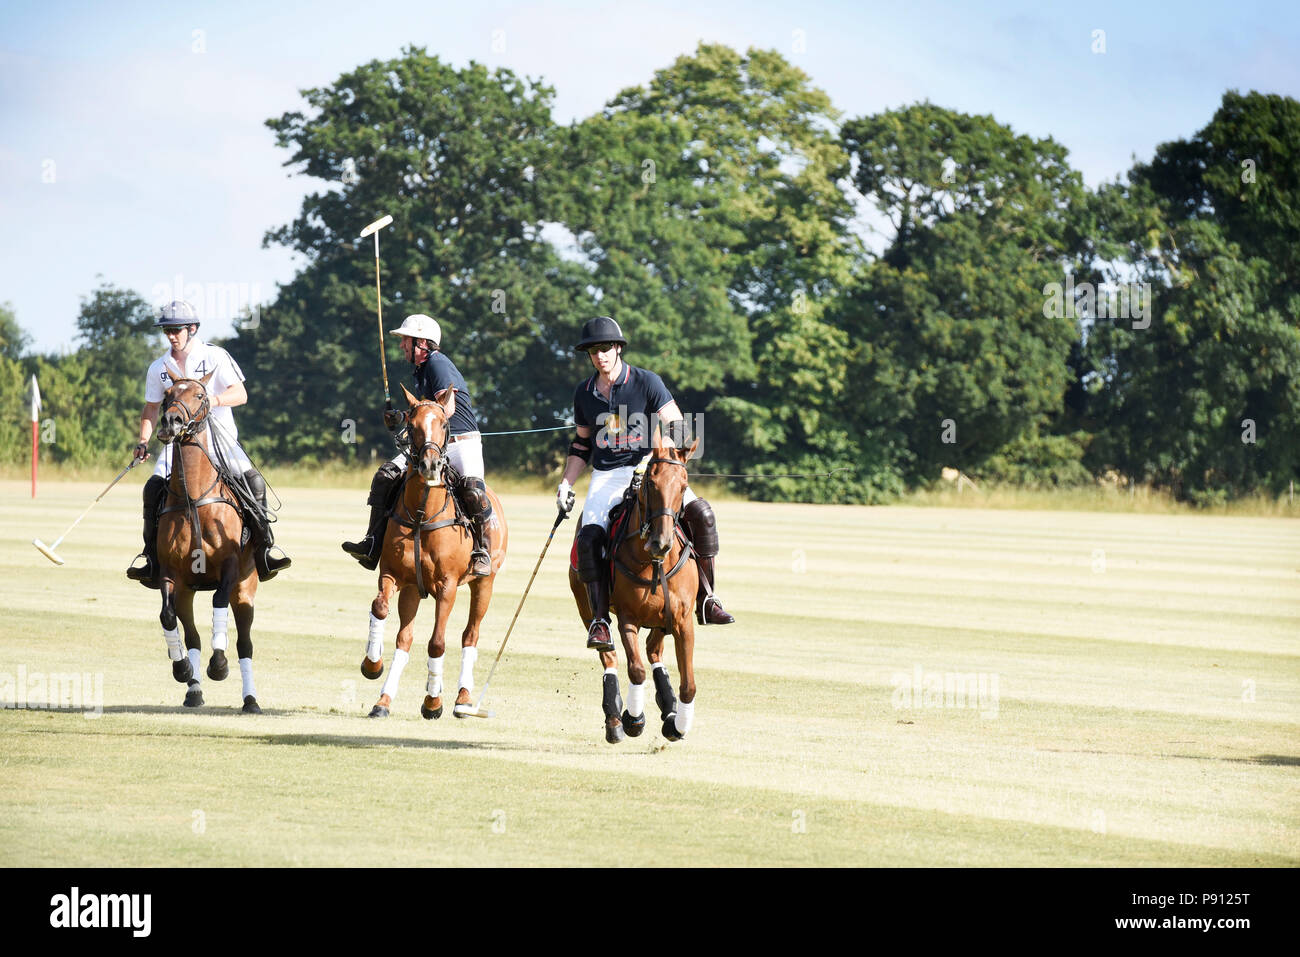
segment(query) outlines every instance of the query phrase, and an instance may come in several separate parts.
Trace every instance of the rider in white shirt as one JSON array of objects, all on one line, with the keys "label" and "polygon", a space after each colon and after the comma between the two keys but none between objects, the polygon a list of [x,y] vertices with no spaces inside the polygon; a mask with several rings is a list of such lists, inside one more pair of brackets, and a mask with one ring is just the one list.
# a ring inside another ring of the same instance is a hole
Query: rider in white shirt
[{"label": "rider in white shirt", "polygon": [[[174,301],[163,307],[155,324],[168,339],[170,348],[149,366],[145,387],[145,404],[141,414],[135,457],[139,462],[148,458],[147,444],[153,432],[165,392],[177,378],[199,380],[211,374],[206,387],[210,405],[208,419],[223,456],[235,477],[242,477],[262,507],[263,515],[249,526],[255,540],[255,554],[260,580],[267,581],[292,562],[284,553],[275,556],[267,522],[265,483],[240,445],[232,408],[248,402],[242,371],[226,350],[196,338],[199,322],[194,308],[185,301]],[[152,475],[144,487],[144,537],[143,566],[128,568],[127,576],[150,587],[158,587],[159,564],[156,553],[158,515],[167,492],[167,480],[171,473],[173,442],[161,450]]]}]

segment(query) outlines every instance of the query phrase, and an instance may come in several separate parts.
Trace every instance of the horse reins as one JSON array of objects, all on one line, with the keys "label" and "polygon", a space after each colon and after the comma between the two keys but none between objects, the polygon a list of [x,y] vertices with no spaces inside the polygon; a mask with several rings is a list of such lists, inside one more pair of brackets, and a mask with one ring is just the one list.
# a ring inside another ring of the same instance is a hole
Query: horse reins
[{"label": "horse reins", "polygon": [[[671,594],[668,583],[669,579],[679,572],[694,551],[681,534],[679,525],[682,511],[663,508],[651,512],[649,508],[649,487],[643,476],[642,483],[642,493],[646,500],[642,503],[640,494],[635,501],[643,516],[637,534],[644,540],[649,536],[651,522],[657,517],[673,517],[672,536],[683,537],[683,547],[679,559],[670,570],[665,571],[663,558],[648,560],[653,569],[655,577],[646,579],[634,574],[614,553],[614,566],[626,577],[642,587],[662,588],[664,600],[665,632],[673,634]],[[655,456],[648,459],[647,466],[658,463],[677,466],[686,469],[687,465],[674,459]]]},{"label": "horse reins", "polygon": [[[209,426],[210,400],[205,390],[198,411],[193,413],[176,395],[163,409],[163,414],[178,407],[184,412],[186,417],[180,430],[173,436],[173,443],[177,449],[174,455],[173,467],[178,473],[185,500],[184,504],[160,509],[159,516],[184,509],[188,514],[197,544],[198,551],[203,549],[202,529],[197,510],[203,506],[222,503],[232,506],[240,513],[238,504],[219,494],[214,496],[209,494],[222,482],[221,471],[212,460],[210,452],[197,443],[196,437]],[[183,454],[179,447],[187,444],[197,445],[214,468],[215,476],[213,481],[196,499],[190,497],[186,480]]]},{"label": "horse reins", "polygon": [[[400,526],[413,529],[415,574],[418,593],[422,599],[429,598],[429,593],[424,584],[422,570],[421,544],[422,534],[455,525],[469,527],[467,521],[460,515],[459,506],[455,506],[456,517],[439,522],[435,521],[455,499],[455,495],[447,484],[446,475],[447,464],[445,454],[448,441],[444,440],[441,445],[426,440],[417,452],[412,451],[408,453],[410,471],[403,484],[403,492],[399,494],[399,501],[408,518],[404,519],[398,516],[395,509],[389,514]],[[432,486],[426,479],[423,501],[416,514],[412,516],[402,500],[405,484],[413,474],[418,474],[417,463],[429,449],[438,451],[438,466],[435,478],[439,480],[446,491],[446,499],[437,512],[426,523],[424,516]],[[427,404],[441,408],[440,404],[429,400],[423,400],[411,408]]]}]

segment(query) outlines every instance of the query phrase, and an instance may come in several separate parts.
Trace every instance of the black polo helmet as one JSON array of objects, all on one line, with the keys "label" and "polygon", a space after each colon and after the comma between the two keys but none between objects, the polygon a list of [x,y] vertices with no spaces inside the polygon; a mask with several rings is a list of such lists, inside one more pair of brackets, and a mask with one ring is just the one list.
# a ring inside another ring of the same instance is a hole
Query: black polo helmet
[{"label": "black polo helmet", "polygon": [[575,351],[582,352],[594,345],[606,342],[611,342],[626,346],[627,342],[618,324],[613,318],[606,316],[598,316],[587,321],[582,328],[582,337],[575,347]]},{"label": "black polo helmet", "polygon": [[200,323],[197,312],[191,304],[185,301],[177,300],[169,303],[161,307],[155,323],[155,328],[161,328],[194,325],[198,327]]}]

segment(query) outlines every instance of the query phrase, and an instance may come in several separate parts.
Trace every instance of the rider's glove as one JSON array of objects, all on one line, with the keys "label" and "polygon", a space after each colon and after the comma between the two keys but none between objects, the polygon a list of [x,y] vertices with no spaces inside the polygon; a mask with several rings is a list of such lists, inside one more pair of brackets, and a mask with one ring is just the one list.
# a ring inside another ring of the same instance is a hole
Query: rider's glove
[{"label": "rider's glove", "polygon": [[383,414],[384,423],[387,429],[391,432],[395,432],[403,422],[405,417],[403,411],[391,409],[386,409]]},{"label": "rider's glove", "polygon": [[141,462],[145,460],[149,457],[147,442],[140,442],[134,447],[133,454],[133,460],[137,462]]},{"label": "rider's glove", "polygon": [[557,489],[557,507],[566,517],[572,510],[575,503],[575,494],[573,488],[567,480],[562,480]]}]

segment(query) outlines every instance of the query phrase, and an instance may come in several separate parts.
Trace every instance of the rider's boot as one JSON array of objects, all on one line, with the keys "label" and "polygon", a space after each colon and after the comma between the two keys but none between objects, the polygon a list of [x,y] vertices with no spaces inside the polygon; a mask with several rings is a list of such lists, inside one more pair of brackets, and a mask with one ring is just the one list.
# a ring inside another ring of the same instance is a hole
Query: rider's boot
[{"label": "rider's boot", "polygon": [[387,515],[392,494],[397,488],[403,473],[402,469],[393,462],[386,462],[375,473],[367,502],[371,508],[367,534],[358,542],[342,542],[342,550],[354,556],[365,569],[373,570],[377,567],[387,524]]},{"label": "rider's boot", "polygon": [[682,518],[696,555],[699,577],[696,606],[697,621],[701,624],[729,624],[735,621],[734,617],[725,611],[720,601],[713,592],[714,574],[714,560],[719,550],[719,541],[714,513],[708,501],[697,497],[683,508]]},{"label": "rider's boot", "polygon": [[[134,559],[126,574],[129,579],[140,582],[150,588],[158,588],[160,567],[157,555],[157,536],[159,512],[167,493],[167,479],[161,476],[150,476],[143,489],[144,547],[143,552]],[[143,556],[145,565],[137,567],[134,563]]]},{"label": "rider's boot", "polygon": [[245,481],[257,500],[261,508],[261,515],[251,521],[249,526],[253,544],[254,557],[259,579],[264,582],[273,579],[278,572],[291,566],[291,559],[275,544],[270,528],[270,517],[267,509],[266,488],[262,476],[254,469],[249,469],[244,474]]},{"label": "rider's boot", "polygon": [[470,573],[471,577],[485,577],[492,574],[492,564],[487,546],[487,526],[492,514],[492,508],[483,479],[466,475],[459,484],[457,491],[461,504],[471,524],[474,546],[471,556]]},{"label": "rider's boot", "polygon": [[610,589],[608,565],[604,555],[606,532],[600,525],[590,524],[580,528],[577,537],[577,549],[579,577],[585,584],[592,614],[586,647],[600,651],[614,651],[609,618],[609,595]]}]

